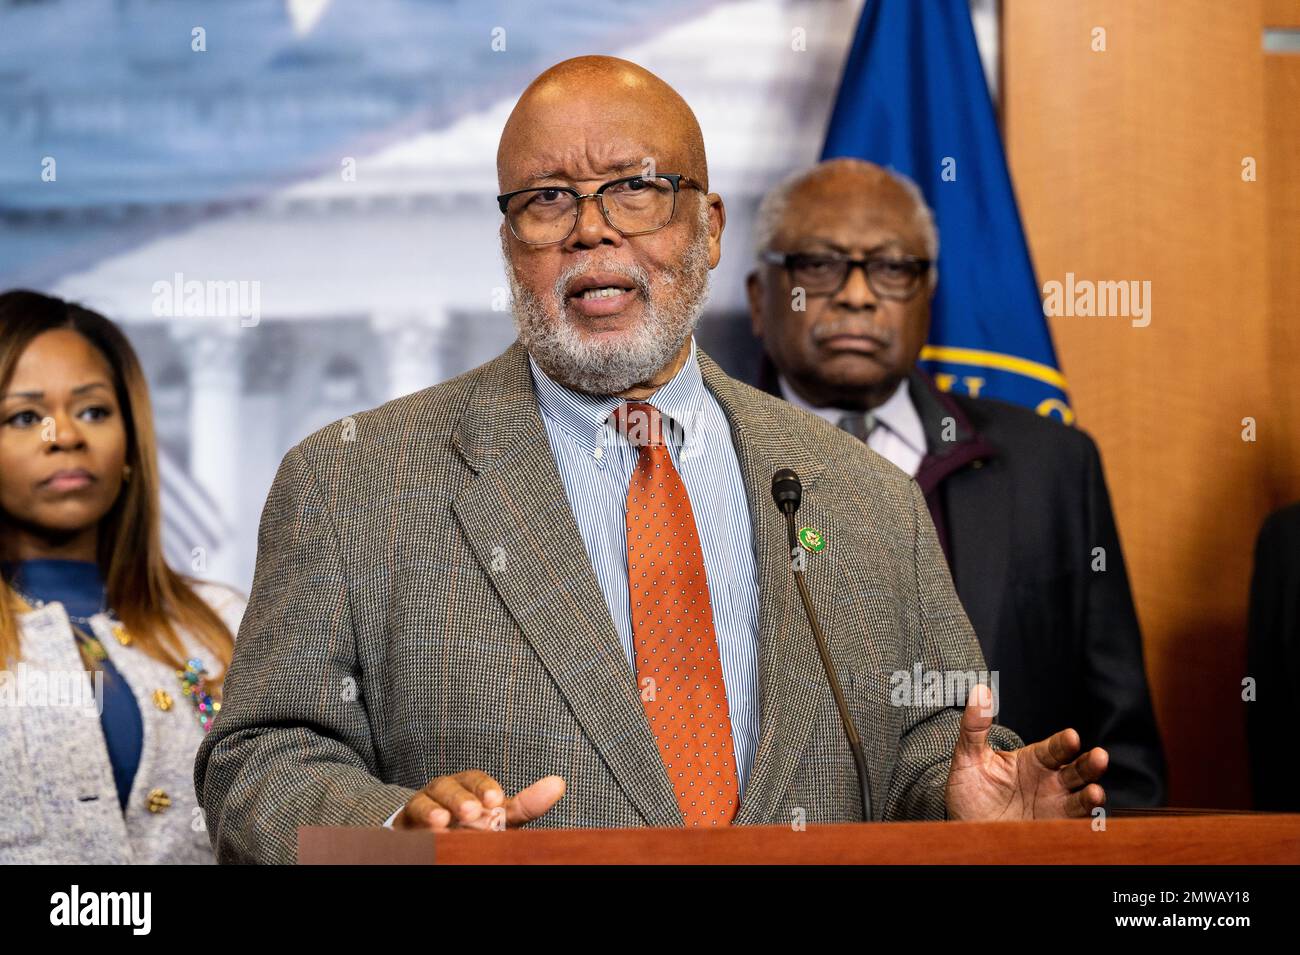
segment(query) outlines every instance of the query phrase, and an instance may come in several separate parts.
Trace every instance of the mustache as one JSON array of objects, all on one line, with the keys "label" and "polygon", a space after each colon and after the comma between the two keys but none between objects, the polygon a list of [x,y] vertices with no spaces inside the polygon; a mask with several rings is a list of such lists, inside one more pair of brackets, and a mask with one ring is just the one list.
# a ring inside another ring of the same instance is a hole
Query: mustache
[{"label": "mustache", "polygon": [[553,287],[554,299],[563,306],[570,283],[588,274],[595,272],[614,274],[632,283],[642,294],[643,298],[649,299],[651,284],[649,273],[640,265],[610,261],[603,262],[592,259],[586,259],[567,268],[557,278]]},{"label": "mustache", "polygon": [[870,338],[885,346],[892,345],[897,333],[894,330],[864,322],[860,316],[845,316],[820,323],[812,329],[811,336],[814,343],[819,344],[831,338],[844,335],[859,336]]}]

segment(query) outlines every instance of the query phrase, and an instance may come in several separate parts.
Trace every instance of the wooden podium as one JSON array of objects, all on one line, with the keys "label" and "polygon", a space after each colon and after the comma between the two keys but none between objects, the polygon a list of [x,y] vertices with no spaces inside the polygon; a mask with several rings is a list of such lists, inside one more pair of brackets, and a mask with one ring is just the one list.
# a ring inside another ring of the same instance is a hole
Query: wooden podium
[{"label": "wooden podium", "polygon": [[732,827],[716,830],[653,828],[621,829],[544,829],[489,832],[457,831],[439,834],[370,828],[304,827],[299,830],[299,861],[303,864],[851,864],[881,865],[968,864],[1079,864],[1247,865],[1300,863],[1300,814],[1200,813],[1172,810],[1125,814],[1111,813],[1104,831],[1095,831],[1089,819],[1024,822],[914,822],[814,825],[798,831],[786,826]]}]

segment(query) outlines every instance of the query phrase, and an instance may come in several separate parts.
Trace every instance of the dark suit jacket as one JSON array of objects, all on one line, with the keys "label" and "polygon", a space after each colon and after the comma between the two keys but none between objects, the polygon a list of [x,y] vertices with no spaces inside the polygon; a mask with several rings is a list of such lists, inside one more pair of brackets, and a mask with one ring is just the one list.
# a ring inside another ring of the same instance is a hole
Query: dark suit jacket
[{"label": "dark suit jacket", "polygon": [[[1140,634],[1097,448],[1086,433],[1008,403],[940,392],[926,375],[916,370],[907,383],[925,431],[929,451],[917,475],[963,603],[991,668],[999,673],[1000,708],[997,719],[1031,743],[1071,725],[1080,733],[1084,747],[1104,746],[1111,758],[1103,783],[1111,807],[1156,806],[1166,798],[1164,757],[1147,685]],[[780,394],[773,367],[765,360],[757,383],[772,394]],[[1104,548],[1106,572],[1092,571],[1093,549]],[[945,418],[952,418],[954,440],[945,440]]]},{"label": "dark suit jacket", "polygon": [[[224,686],[225,702],[196,759],[195,784],[219,860],[293,862],[299,825],[379,825],[432,778],[469,769],[486,770],[511,794],[552,772],[568,780],[565,796],[531,827],[682,826],[678,800],[649,727],[637,684],[586,552],[542,423],[524,350],[517,342],[499,358],[456,378],[320,430],[286,454],[263,511],[253,589]],[[918,695],[900,703],[890,693],[899,672],[979,673],[986,665],[955,593],[922,496],[914,483],[850,435],[727,376],[701,349],[697,355],[705,384],[726,413],[746,489],[759,575],[760,734],[752,770],[734,821],[739,825],[860,821],[865,815],[851,754],[792,578],[785,524],[770,495],[771,476],[780,467],[793,467],[804,481],[800,523],[821,530],[828,546],[807,557],[807,582],[862,741],[876,820],[946,817],[945,788],[962,709]],[[994,724],[988,741],[1004,751],[1022,745],[1013,732]]]},{"label": "dark suit jacket", "polygon": [[1300,812],[1300,793],[1296,786],[1295,760],[1291,754],[1294,720],[1300,698],[1300,502],[1272,514],[1264,524],[1257,541],[1250,602],[1248,646],[1248,674],[1256,679],[1256,700],[1245,704],[1255,808],[1262,810]]}]

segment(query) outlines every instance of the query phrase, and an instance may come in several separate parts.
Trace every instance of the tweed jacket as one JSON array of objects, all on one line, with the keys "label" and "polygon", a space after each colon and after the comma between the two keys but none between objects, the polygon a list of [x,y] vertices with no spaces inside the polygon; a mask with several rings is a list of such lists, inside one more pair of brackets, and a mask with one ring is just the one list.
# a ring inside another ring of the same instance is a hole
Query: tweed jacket
[{"label": "tweed jacket", "polygon": [[[300,825],[378,826],[432,777],[481,768],[513,793],[550,773],[565,777],[567,793],[530,827],[682,826],[683,821],[628,663],[583,544],[538,411],[525,349],[516,341],[503,355],[459,377],[338,422],[306,438],[283,458],[263,512],[254,582],[217,722],[199,750],[194,781],[219,861],[293,862]],[[791,573],[785,521],[771,500],[770,478],[782,466],[797,470],[805,489],[798,524],[819,529],[828,546],[807,556],[807,581],[864,746],[876,819],[945,818],[943,793],[961,714],[957,707],[891,696],[891,675],[906,671],[981,671],[980,648],[953,589],[926,505],[913,481],[850,435],[728,376],[697,349],[704,383],[726,413],[746,487],[759,575],[760,739],[735,824],[849,821],[864,818],[854,765]],[[1000,749],[1022,745],[1014,733],[995,725],[989,740]]]},{"label": "tweed jacket", "polygon": [[[107,864],[136,863],[212,863],[214,859],[192,789],[193,759],[204,733],[192,702],[183,695],[175,669],[113,638],[110,618],[103,613],[90,618],[90,625],[137,701],[143,728],[142,752],[124,815],[121,807],[97,710],[87,700],[92,687],[62,603],[52,602],[18,617],[21,658],[10,666],[0,704],[0,863]],[[232,589],[214,583],[196,583],[195,592],[213,608],[234,634],[238,631],[245,600]],[[219,676],[222,667],[209,661],[210,653],[188,634],[180,632],[186,650]],[[61,705],[52,705],[58,684],[67,687]]]}]

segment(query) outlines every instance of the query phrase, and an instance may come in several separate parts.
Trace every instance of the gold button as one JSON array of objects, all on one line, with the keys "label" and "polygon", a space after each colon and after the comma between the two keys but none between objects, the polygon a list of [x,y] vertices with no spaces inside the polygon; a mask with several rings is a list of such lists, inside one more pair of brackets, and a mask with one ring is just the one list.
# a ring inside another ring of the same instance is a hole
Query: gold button
[{"label": "gold button", "polygon": [[156,787],[148,793],[147,800],[147,806],[149,811],[156,814],[165,811],[171,804],[171,799],[165,791]]},{"label": "gold button", "polygon": [[122,624],[115,624],[112,630],[114,636],[121,645],[128,646],[133,642],[133,639],[126,629]]},{"label": "gold button", "polygon": [[153,700],[156,707],[162,711],[169,711],[173,704],[173,698],[164,690],[160,688],[155,690],[153,694]]}]

